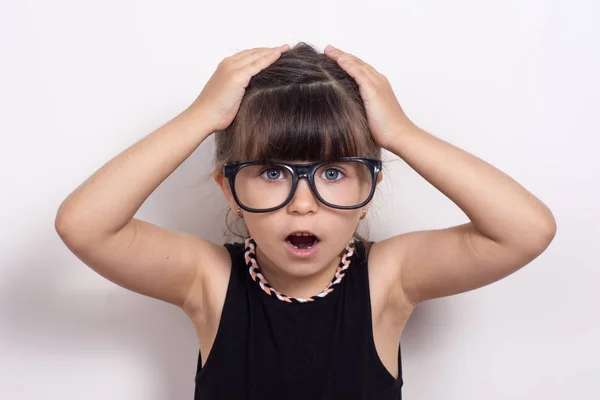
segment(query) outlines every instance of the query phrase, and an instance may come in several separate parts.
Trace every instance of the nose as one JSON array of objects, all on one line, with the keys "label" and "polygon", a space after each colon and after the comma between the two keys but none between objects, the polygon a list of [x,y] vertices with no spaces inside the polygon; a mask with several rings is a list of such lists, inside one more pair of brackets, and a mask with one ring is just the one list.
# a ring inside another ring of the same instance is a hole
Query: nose
[{"label": "nose", "polygon": [[311,189],[310,185],[307,179],[303,177],[299,179],[297,187],[292,199],[288,205],[288,207],[291,212],[295,212],[303,214],[310,212],[315,212],[318,207],[318,200],[315,196]]}]

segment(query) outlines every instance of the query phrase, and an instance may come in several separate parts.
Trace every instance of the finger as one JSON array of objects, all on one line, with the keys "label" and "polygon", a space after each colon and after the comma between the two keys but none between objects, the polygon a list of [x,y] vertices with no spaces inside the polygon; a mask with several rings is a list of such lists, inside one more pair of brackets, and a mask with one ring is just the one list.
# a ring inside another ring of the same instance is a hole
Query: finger
[{"label": "finger", "polygon": [[[248,65],[260,65],[264,68],[275,60],[280,56],[284,49],[289,48],[288,44],[272,48],[267,48],[263,51],[258,51],[247,55],[243,58],[238,61],[235,65],[238,68],[243,68]],[[269,62],[265,65],[263,64],[266,59]]]},{"label": "finger", "polygon": [[282,52],[277,49],[270,51],[257,53],[254,58],[248,58],[244,60],[244,64],[239,64],[239,69],[243,71],[251,76],[255,75],[278,59]]},{"label": "finger", "polygon": [[257,58],[274,51],[282,51],[290,47],[286,43],[285,45],[274,47],[262,47],[250,49],[241,52],[237,54],[232,57],[232,62],[235,64],[245,64],[254,60]]},{"label": "finger", "polygon": [[349,54],[350,53],[346,53],[339,49],[334,47],[331,45],[327,45],[324,52],[327,56],[337,61],[338,58],[345,54]]},{"label": "finger", "polygon": [[337,61],[343,62],[352,67],[352,68],[364,70],[364,72],[370,75],[374,75],[379,74],[372,66],[365,62],[361,59],[349,53],[344,53]]},{"label": "finger", "polygon": [[325,54],[333,59],[350,75],[355,79],[376,79],[380,74],[376,69],[358,57],[349,53],[345,52],[330,45],[328,45],[325,50]]},{"label": "finger", "polygon": [[237,60],[246,56],[254,53],[271,49],[270,47],[254,47],[256,48],[252,48],[246,49],[235,54],[231,56],[232,59]]}]

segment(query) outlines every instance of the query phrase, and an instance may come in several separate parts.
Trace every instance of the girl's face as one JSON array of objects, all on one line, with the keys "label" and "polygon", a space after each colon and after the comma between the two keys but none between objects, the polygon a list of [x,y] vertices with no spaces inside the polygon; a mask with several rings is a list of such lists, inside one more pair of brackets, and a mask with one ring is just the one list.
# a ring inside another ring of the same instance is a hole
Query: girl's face
[{"label": "girl's face", "polygon": [[[260,268],[278,272],[296,278],[305,278],[331,268],[331,264],[338,265],[339,258],[352,237],[363,214],[362,209],[368,210],[372,201],[360,209],[342,210],[329,207],[319,201],[310,189],[310,185],[306,179],[300,179],[292,200],[285,206],[275,211],[263,213],[253,213],[242,210],[244,220],[249,232],[257,244],[257,257],[261,260],[259,264]],[[288,250],[289,244],[285,241],[291,233],[306,230],[312,232],[318,237],[319,242],[316,246],[316,251],[309,257],[297,257]],[[238,206],[233,197],[227,179],[215,178],[235,215],[237,215]],[[382,172],[378,176],[377,185],[382,180]]]}]

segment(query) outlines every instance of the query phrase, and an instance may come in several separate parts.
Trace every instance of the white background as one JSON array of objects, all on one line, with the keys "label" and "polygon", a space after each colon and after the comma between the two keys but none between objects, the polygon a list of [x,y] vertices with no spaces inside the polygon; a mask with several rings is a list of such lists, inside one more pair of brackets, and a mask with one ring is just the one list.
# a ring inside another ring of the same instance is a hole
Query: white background
[{"label": "white background", "polygon": [[[347,1],[260,2],[140,1],[1,1],[0,15],[0,399],[192,399],[198,347],[192,325],[178,308],[131,292],[110,283],[80,262],[61,242],[54,229],[54,217],[60,203],[74,188],[111,158],[182,111],[196,97],[222,58],[247,48],[307,42],[322,50],[328,42],[360,57],[387,76],[408,116],[420,127],[484,159],[509,174],[548,205],[557,219],[558,232],[549,249],[528,266],[503,280],[479,290],[422,304],[411,318],[403,336],[404,398],[449,400],[542,399],[600,399],[600,265],[597,251],[600,240],[600,124],[597,116],[600,105],[600,3],[593,1],[479,1],[475,0]],[[221,244],[226,205],[216,185],[208,179],[213,141],[209,139],[148,198],[136,216],[168,228],[191,232]],[[373,241],[412,230],[444,227],[465,222],[466,217],[454,204],[401,161],[386,163],[385,177],[368,220]]]}]

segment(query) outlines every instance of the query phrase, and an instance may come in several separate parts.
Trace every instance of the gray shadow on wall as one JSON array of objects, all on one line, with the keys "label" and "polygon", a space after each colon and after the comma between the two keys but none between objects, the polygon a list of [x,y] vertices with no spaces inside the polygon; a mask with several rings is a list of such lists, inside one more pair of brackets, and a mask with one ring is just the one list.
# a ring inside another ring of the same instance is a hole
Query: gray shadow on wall
[{"label": "gray shadow on wall", "polygon": [[[74,256],[61,241],[54,229],[54,215],[48,215],[43,224],[47,229],[28,239],[28,248],[36,250],[18,255],[10,274],[2,278],[10,280],[9,289],[0,294],[0,301],[7,306],[0,309],[3,327],[11,341],[5,344],[25,355],[33,355],[39,360],[45,357],[54,358],[53,354],[66,354],[88,358],[104,349],[112,353],[139,354],[141,359],[152,359],[152,364],[148,368],[157,372],[152,374],[162,379],[156,383],[148,400],[184,399],[193,397],[198,345],[193,326],[183,311],[173,305],[135,293],[113,284],[115,290],[73,288],[72,273],[81,273],[81,269],[87,269],[88,273],[98,275]],[[219,244],[223,242],[224,219],[227,205],[214,181],[206,179],[212,154],[212,140],[206,140],[188,159],[151,194],[135,216],[166,228],[192,233]],[[43,389],[46,399],[63,399],[64,394],[49,387]],[[73,384],[66,373],[63,382],[56,382],[55,388],[68,387]],[[93,385],[109,386],[111,382],[99,381]],[[89,392],[95,392],[93,386],[88,386]],[[91,377],[95,371],[89,371]]]}]

